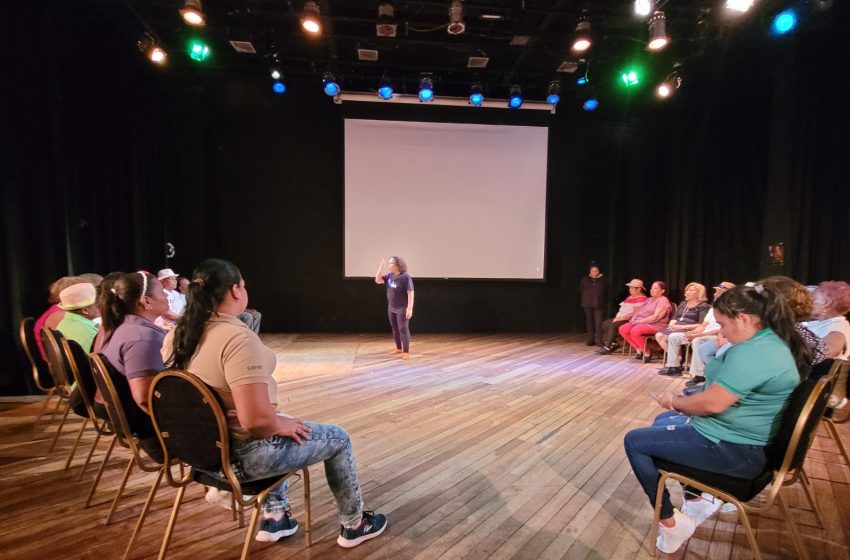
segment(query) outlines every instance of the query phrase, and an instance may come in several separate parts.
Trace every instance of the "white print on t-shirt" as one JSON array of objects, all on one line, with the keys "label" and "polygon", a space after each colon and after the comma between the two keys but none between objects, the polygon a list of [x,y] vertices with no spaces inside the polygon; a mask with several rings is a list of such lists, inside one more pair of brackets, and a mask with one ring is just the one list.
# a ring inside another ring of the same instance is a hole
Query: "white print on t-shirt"
[{"label": "white print on t-shirt", "polygon": [[397,288],[398,286],[395,281],[391,280],[389,283],[389,287],[393,288]]}]

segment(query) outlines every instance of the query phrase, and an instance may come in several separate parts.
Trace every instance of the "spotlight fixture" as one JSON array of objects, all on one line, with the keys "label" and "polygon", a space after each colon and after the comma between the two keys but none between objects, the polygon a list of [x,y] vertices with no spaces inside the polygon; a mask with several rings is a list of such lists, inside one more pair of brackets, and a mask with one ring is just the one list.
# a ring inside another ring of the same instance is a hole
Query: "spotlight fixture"
[{"label": "spotlight fixture", "polygon": [[578,64],[579,76],[576,81],[577,86],[586,86],[589,82],[589,63],[587,60],[581,59]]},{"label": "spotlight fixture", "polygon": [[727,10],[740,13],[744,13],[750,10],[754,3],[754,0],[726,0],[725,7]]},{"label": "spotlight fixture", "polygon": [[163,48],[156,43],[152,36],[145,34],[138,42],[138,49],[152,62],[159,65],[163,65],[166,62],[167,54]]},{"label": "spotlight fixture", "polygon": [[447,28],[448,34],[455,35],[463,34],[465,31],[465,24],[463,20],[464,14],[464,9],[462,0],[452,0],[449,5],[449,22]]},{"label": "spotlight fixture", "polygon": [[337,95],[341,89],[335,79],[334,75],[330,72],[325,72],[323,76],[323,88],[325,94],[332,97]]},{"label": "spotlight fixture", "polygon": [[572,51],[583,52],[590,48],[592,41],[590,31],[591,33],[591,25],[588,17],[584,15],[580,17],[575,30],[572,47]]},{"label": "spotlight fixture", "polygon": [[509,97],[508,104],[510,108],[517,109],[522,106],[523,100],[520,85],[512,85],[509,91]]},{"label": "spotlight fixture", "polygon": [[469,103],[474,106],[481,106],[484,100],[483,89],[480,83],[476,82],[470,87]]},{"label": "spotlight fixture", "polygon": [[669,42],[669,39],[666,34],[666,19],[663,11],[655,11],[648,21],[649,35],[649,40],[646,48],[651,51],[659,51],[666,47]]},{"label": "spotlight fixture", "polygon": [[560,100],[560,81],[553,81],[548,84],[547,91],[547,102],[553,106],[558,104]]},{"label": "spotlight fixture", "polygon": [[272,67],[270,71],[270,75],[273,80],[277,80],[281,78],[281,73],[278,67]]},{"label": "spotlight fixture", "polygon": [[389,1],[383,1],[378,4],[377,10],[378,14],[376,26],[376,36],[381,37],[396,37],[397,33],[397,25],[394,13],[395,8],[393,3]]},{"label": "spotlight fixture", "polygon": [[[655,92],[658,97],[662,99],[666,99],[673,95],[677,89],[681,88],[682,80],[677,70],[674,70],[656,88]],[[679,67],[678,63],[674,68]]]},{"label": "spotlight fixture", "polygon": [[197,27],[201,27],[205,26],[205,15],[202,8],[201,0],[184,0],[183,7],[179,12],[182,18],[187,25]]},{"label": "spotlight fixture", "polygon": [[393,95],[393,89],[388,77],[382,78],[380,86],[378,90],[378,95],[380,99],[384,100],[388,100],[392,99]]},{"label": "spotlight fixture", "polygon": [[651,0],[635,0],[634,5],[634,13],[639,16],[644,17],[649,15],[652,11],[652,4],[653,4]]},{"label": "spotlight fixture", "polygon": [[432,79],[427,76],[423,76],[420,80],[419,98],[420,102],[428,102],[433,101],[434,97],[434,91]]},{"label": "spotlight fixture", "polygon": [[320,12],[318,5],[315,1],[309,0],[305,2],[300,18],[300,22],[303,29],[310,34],[317,34],[321,32]]},{"label": "spotlight fixture", "polygon": [[772,22],[772,29],[775,34],[779,35],[783,35],[793,31],[797,24],[797,16],[794,10],[789,8],[782,11],[775,15]]},{"label": "spotlight fixture", "polygon": [[274,80],[272,87],[274,93],[280,95],[286,92],[287,88],[282,80]]},{"label": "spotlight fixture", "polygon": [[640,81],[640,75],[636,69],[627,69],[621,73],[621,79],[624,85],[628,88],[633,87],[638,85]]},{"label": "spotlight fixture", "polygon": [[588,93],[582,100],[582,109],[589,112],[597,109],[599,105],[599,101],[592,93]]},{"label": "spotlight fixture", "polygon": [[204,62],[209,58],[211,51],[208,45],[200,39],[193,39],[190,40],[188,49],[190,58],[198,62]]}]

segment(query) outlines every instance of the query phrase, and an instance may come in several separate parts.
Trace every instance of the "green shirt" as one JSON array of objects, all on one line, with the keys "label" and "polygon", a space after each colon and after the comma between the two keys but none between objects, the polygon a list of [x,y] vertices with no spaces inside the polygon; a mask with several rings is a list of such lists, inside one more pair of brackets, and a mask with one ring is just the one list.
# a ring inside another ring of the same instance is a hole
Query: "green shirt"
[{"label": "green shirt", "polygon": [[800,382],[800,377],[789,347],[770,329],[763,329],[749,339],[733,346],[720,357],[709,362],[706,366],[706,389],[716,383],[740,399],[722,413],[706,416],[696,416],[692,418],[692,425],[700,434],[715,442],[723,441],[733,443],[765,446],[772,440],[778,430],[782,414],[794,390]]},{"label": "green shirt", "polygon": [[62,333],[67,339],[76,341],[87,353],[91,352],[94,339],[98,331],[97,325],[89,319],[81,315],[71,312],[65,312],[64,317],[57,326],[56,330]]}]

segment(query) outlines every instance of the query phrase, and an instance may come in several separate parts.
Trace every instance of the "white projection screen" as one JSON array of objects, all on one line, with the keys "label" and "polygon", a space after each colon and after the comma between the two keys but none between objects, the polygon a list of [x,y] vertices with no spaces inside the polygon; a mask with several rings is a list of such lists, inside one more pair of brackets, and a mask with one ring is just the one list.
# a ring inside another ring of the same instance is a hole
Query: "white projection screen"
[{"label": "white projection screen", "polygon": [[344,271],[346,277],[372,277],[380,260],[394,254],[405,258],[412,277],[467,279],[544,279],[546,184],[548,128],[544,127],[345,119],[345,180]]}]

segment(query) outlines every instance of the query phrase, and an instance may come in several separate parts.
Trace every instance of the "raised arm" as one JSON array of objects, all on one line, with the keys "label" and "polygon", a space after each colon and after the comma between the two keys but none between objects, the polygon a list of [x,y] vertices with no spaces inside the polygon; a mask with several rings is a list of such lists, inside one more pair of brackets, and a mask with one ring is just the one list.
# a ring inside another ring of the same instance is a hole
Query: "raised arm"
[{"label": "raised arm", "polygon": [[385,284],[382,276],[384,268],[386,264],[386,259],[382,259],[377,270],[375,275],[374,280],[376,284]]}]

